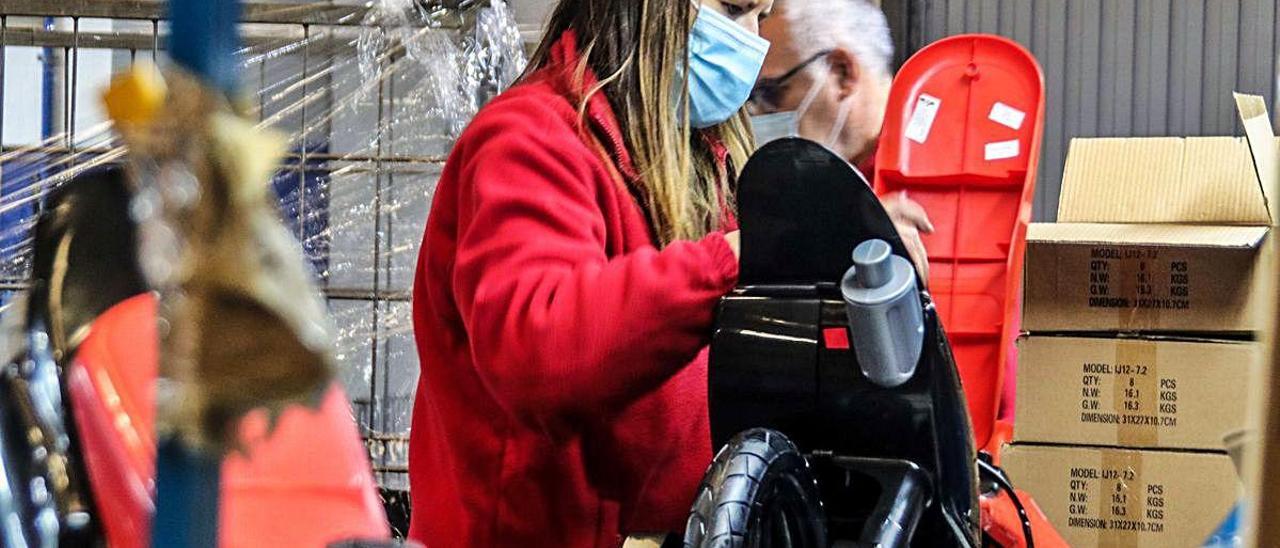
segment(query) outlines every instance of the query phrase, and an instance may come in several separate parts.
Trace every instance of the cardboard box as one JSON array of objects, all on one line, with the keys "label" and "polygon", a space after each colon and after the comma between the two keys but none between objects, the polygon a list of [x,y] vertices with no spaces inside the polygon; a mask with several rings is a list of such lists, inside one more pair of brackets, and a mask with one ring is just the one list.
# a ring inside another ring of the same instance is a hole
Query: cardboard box
[{"label": "cardboard box", "polygon": [[1258,248],[1268,231],[1268,227],[1113,224],[1034,224],[1028,229],[1023,329],[1033,333],[1087,331],[1122,332],[1188,332],[1249,333],[1257,329],[1256,257]]},{"label": "cardboard box", "polygon": [[[1246,531],[1243,546],[1280,546],[1280,496],[1280,417],[1280,375],[1275,373],[1280,366],[1280,358],[1274,336],[1264,336],[1264,356],[1258,377],[1252,382],[1251,407],[1249,429],[1244,434],[1244,455],[1247,498],[1243,505],[1253,510],[1246,512],[1245,523],[1240,527]],[[1260,294],[1268,301],[1263,307],[1262,333],[1274,334],[1280,326],[1280,282],[1280,244],[1273,237],[1264,247],[1260,269],[1263,273],[1264,286]],[[1252,122],[1245,125],[1246,134],[1266,135],[1272,130],[1266,121],[1266,105],[1262,99],[1254,97],[1243,106],[1250,110],[1241,117]],[[1280,196],[1280,180],[1275,171],[1275,166],[1280,163],[1280,155],[1269,157],[1270,171],[1260,170],[1269,196]],[[1259,161],[1260,166],[1269,162]],[[1248,114],[1260,114],[1255,118]]]},{"label": "cardboard box", "polygon": [[1199,547],[1223,520],[1240,494],[1239,483],[1230,458],[1224,454],[1016,444],[1005,448],[1001,462],[1014,484],[1032,496],[1057,530],[1071,546],[1178,547]]},{"label": "cardboard box", "polygon": [[1030,336],[1018,340],[1020,367],[1017,381],[1018,401],[1014,441],[1120,446],[1135,448],[1158,448],[1224,450],[1223,435],[1245,427],[1248,389],[1260,352],[1259,344],[1250,342],[1146,338],[1092,338],[1057,336]]},{"label": "cardboard box", "polygon": [[1222,333],[1245,333],[1257,330],[1258,275],[1254,267],[1260,247],[1272,223],[1271,203],[1261,182],[1273,171],[1276,142],[1265,111],[1247,110],[1248,95],[1236,97],[1249,137],[1133,138],[1073,139],[1066,161],[1057,224],[1032,224],[1027,235],[1023,329],[1032,332],[1104,331],[1117,332],[1156,331]]}]

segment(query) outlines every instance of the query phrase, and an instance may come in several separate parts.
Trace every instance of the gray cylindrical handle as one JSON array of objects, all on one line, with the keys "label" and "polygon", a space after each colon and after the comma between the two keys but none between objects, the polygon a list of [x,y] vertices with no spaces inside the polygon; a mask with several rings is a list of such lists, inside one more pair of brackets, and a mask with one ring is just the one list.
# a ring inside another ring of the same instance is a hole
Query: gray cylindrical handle
[{"label": "gray cylindrical handle", "polygon": [[923,310],[916,284],[916,272],[908,259],[893,254],[888,243],[877,239],[861,243],[853,252],[854,265],[845,275],[841,286],[851,331],[851,342],[861,370],[865,377],[878,385],[889,388],[899,386],[912,378],[921,355],[924,335]]},{"label": "gray cylindrical handle", "polygon": [[860,287],[871,289],[884,286],[890,282],[893,276],[891,259],[892,251],[888,243],[882,240],[876,239],[864,242],[855,248],[852,257],[858,283]]}]

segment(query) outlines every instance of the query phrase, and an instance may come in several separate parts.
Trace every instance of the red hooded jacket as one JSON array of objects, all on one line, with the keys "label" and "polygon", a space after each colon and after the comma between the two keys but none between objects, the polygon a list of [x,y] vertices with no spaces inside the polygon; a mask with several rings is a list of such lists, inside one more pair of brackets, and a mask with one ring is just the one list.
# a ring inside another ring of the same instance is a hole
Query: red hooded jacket
[{"label": "red hooded jacket", "polygon": [[576,110],[582,91],[596,81],[591,73],[576,85],[572,73],[580,59],[573,34],[567,32],[555,47],[551,63],[483,108],[455,145],[436,190],[416,275],[412,314],[422,369],[414,408],[409,459],[413,509],[410,537],[433,548],[459,546],[616,546],[628,531],[681,531],[700,479],[712,456],[707,411],[707,346],[715,304],[736,284],[738,264],[722,232],[656,249],[649,221],[627,185],[637,178],[615,116],[603,94],[595,94],[587,104],[585,128]]}]

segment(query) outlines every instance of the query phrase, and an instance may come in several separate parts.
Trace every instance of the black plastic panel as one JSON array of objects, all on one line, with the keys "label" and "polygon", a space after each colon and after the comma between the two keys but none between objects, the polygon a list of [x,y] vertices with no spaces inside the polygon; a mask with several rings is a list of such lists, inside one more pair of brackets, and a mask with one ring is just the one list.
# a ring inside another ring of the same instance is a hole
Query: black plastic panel
[{"label": "black plastic panel", "polygon": [[888,241],[896,254],[909,257],[890,219],[863,176],[845,161],[818,144],[797,137],[770,142],[755,153],[744,167],[739,178],[738,201],[742,246],[740,281],[742,285],[837,282],[852,264],[851,252],[858,243],[875,237]]}]

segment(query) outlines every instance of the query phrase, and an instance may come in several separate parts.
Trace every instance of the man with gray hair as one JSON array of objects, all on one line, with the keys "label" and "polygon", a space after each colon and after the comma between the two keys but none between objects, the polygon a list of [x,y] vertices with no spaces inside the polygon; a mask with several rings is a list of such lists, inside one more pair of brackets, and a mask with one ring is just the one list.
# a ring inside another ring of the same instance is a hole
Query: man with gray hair
[{"label": "man with gray hair", "polygon": [[[867,0],[775,0],[771,16],[760,23],[760,35],[772,43],[749,103],[757,146],[781,137],[799,136],[822,144],[852,164],[866,168],[873,159],[884,117],[892,76],[893,45],[884,12]],[[923,278],[928,280],[928,261],[919,234],[934,231],[923,207],[901,194],[882,200]]]},{"label": "man with gray hair", "polygon": [[866,0],[776,0],[772,15],[761,23],[760,33],[772,43],[751,101],[756,114],[784,114],[757,118],[758,142],[794,134],[823,144],[856,165],[870,159],[879,135],[892,76],[893,47],[886,18],[879,8]]}]

